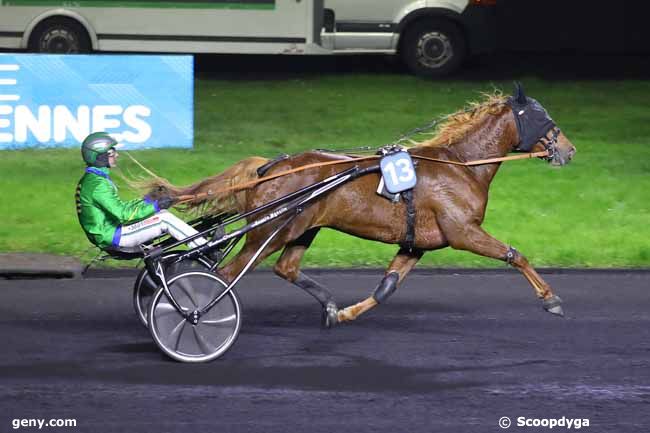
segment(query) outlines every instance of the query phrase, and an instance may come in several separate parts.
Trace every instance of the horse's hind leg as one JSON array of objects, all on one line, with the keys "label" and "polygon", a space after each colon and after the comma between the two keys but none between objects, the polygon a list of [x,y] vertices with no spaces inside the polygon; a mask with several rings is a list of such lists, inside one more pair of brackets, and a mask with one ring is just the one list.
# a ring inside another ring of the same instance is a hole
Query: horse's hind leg
[{"label": "horse's hind leg", "polygon": [[319,228],[311,228],[298,238],[287,245],[274,267],[275,273],[279,276],[301,288],[318,300],[321,305],[323,310],[321,323],[323,327],[330,327],[329,321],[332,314],[336,313],[337,307],[334,302],[333,297],[327,288],[303,273],[300,269],[300,262],[319,230]]},{"label": "horse's hind leg", "polygon": [[561,300],[558,296],[553,294],[551,288],[539,275],[532,267],[526,258],[515,249],[506,245],[500,241],[494,238],[486,232],[480,226],[472,225],[464,225],[461,230],[445,231],[445,235],[454,249],[460,249],[469,251],[484,256],[502,260],[518,269],[525,277],[533,287],[537,295],[543,302],[543,306],[546,311],[560,316],[564,315],[561,305]]},{"label": "horse's hind leg", "polygon": [[405,249],[400,250],[386,270],[385,276],[373,292],[371,296],[356,304],[345,308],[337,312],[336,321],[332,321],[334,323],[354,320],[360,315],[373,308],[377,305],[386,301],[402,281],[423,255],[423,251],[419,250],[415,250],[409,251]]}]

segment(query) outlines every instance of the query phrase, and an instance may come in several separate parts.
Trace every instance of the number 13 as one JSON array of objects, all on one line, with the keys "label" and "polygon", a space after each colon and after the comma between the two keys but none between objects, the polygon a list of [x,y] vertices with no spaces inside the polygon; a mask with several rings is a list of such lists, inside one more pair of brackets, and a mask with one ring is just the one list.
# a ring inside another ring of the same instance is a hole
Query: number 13
[{"label": "number 13", "polygon": [[394,164],[391,160],[385,167],[385,169],[391,177],[392,182],[397,185],[401,182],[405,183],[410,181],[414,178],[415,174],[412,165],[408,159],[398,159]]}]

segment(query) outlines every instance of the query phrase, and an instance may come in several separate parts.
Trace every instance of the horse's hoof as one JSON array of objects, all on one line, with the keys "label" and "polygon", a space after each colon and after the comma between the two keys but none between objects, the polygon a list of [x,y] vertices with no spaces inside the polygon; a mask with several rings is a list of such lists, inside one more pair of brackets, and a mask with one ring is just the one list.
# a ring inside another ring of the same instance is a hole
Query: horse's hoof
[{"label": "horse's hoof", "polygon": [[543,301],[543,308],[550,313],[563,317],[564,317],[564,313],[561,305],[562,301],[560,297],[556,295],[554,295],[549,298]]},{"label": "horse's hoof", "polygon": [[330,329],[338,324],[338,309],[337,305],[333,302],[328,302],[326,306],[322,308],[321,324],[322,329]]}]

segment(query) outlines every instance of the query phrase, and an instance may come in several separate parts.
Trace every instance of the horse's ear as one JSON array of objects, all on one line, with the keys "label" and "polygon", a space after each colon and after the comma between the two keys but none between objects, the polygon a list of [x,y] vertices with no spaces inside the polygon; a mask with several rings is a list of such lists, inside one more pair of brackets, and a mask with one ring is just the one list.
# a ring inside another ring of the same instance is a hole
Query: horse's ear
[{"label": "horse's ear", "polygon": [[526,97],[524,93],[523,85],[519,82],[517,80],[514,84],[514,89],[513,98],[515,99],[517,103],[521,105],[525,105],[527,101]]}]

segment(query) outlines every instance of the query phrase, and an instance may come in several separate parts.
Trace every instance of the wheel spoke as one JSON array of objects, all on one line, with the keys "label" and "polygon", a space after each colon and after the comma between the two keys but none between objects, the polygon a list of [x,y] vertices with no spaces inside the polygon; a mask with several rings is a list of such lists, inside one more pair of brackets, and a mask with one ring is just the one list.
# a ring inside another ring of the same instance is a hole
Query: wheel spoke
[{"label": "wheel spoke", "polygon": [[187,297],[188,297],[194,308],[198,308],[198,304],[194,297],[193,291],[190,289],[193,289],[192,285],[188,280],[188,278],[180,278],[177,282],[180,288]]},{"label": "wheel spoke", "polygon": [[198,331],[196,326],[192,327],[196,341],[203,352],[205,354],[209,354],[213,353],[216,349],[216,348],[207,342],[204,338]]},{"label": "wheel spoke", "polygon": [[233,314],[231,315],[220,319],[212,320],[203,320],[199,323],[203,324],[216,327],[227,326],[232,322],[236,320],[236,316],[237,315]]},{"label": "wheel spoke", "polygon": [[156,316],[160,318],[160,317],[164,317],[169,315],[173,313],[180,314],[172,304],[167,302],[163,303],[164,302],[160,302],[156,307]]},{"label": "wheel spoke", "polygon": [[174,351],[178,351],[180,344],[182,332],[187,321],[183,318],[170,333],[170,341],[174,341],[175,338],[174,348]]},{"label": "wheel spoke", "polygon": [[213,279],[204,277],[198,278],[193,280],[193,286],[195,290],[194,292],[198,305],[202,307],[208,304],[219,293],[221,288]]}]

